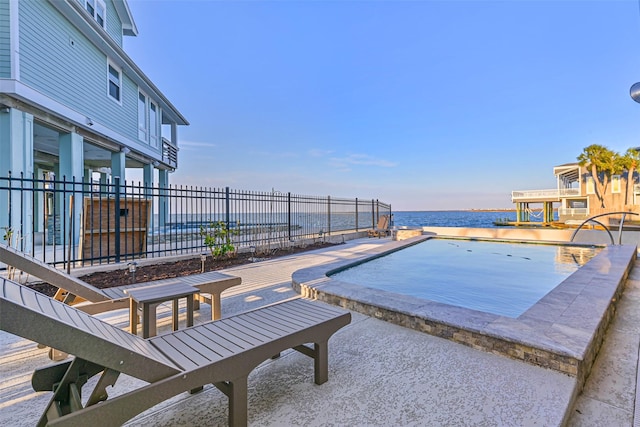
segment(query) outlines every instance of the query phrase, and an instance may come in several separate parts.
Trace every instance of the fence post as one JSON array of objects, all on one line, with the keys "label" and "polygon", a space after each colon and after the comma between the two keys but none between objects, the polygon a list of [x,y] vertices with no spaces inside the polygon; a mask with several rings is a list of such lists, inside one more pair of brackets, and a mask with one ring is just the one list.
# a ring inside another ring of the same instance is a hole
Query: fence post
[{"label": "fence post", "polygon": [[327,203],[328,201],[327,208],[327,232],[325,233],[326,235],[331,233],[331,197],[329,196],[327,196]]},{"label": "fence post", "polygon": [[114,179],[114,217],[115,247],[115,262],[118,263],[120,262],[120,213],[120,197],[121,193],[120,182],[120,177],[115,176]]},{"label": "fence post", "polygon": [[[7,216],[7,231],[6,229],[7,234],[11,234],[14,230],[13,229],[14,225],[13,224],[13,217],[12,212],[15,212],[12,205],[13,203],[13,192],[12,187],[13,189],[12,175],[11,171],[8,172],[7,189],[8,187],[7,196],[7,204],[6,208]],[[8,243],[10,247],[12,244],[11,240],[10,239]]]},{"label": "fence post", "polygon": [[20,178],[19,182],[20,186],[19,211],[20,212],[19,219],[19,225],[17,228],[16,234],[20,240],[16,242],[16,246],[20,251],[25,251],[24,245],[25,233],[24,228],[25,216],[27,212],[25,211],[24,180],[24,173],[22,170],[20,173]]},{"label": "fence post", "polygon": [[375,229],[377,221],[376,222],[375,211],[375,201],[373,198],[371,201],[371,227]]},{"label": "fence post", "polygon": [[226,227],[228,231],[230,224],[230,191],[229,187],[225,187],[225,217]]},{"label": "fence post", "polygon": [[358,232],[358,224],[359,226],[358,219],[359,214],[358,209],[358,198],[355,198],[355,231]]},{"label": "fence post", "polygon": [[[72,253],[72,248],[74,236],[75,217],[74,212],[74,194],[72,193],[69,197],[69,221],[70,227],[68,231],[69,237],[69,244],[67,248],[66,270],[67,274],[70,274],[71,267]],[[75,178],[74,181],[75,184]]]},{"label": "fence post", "polygon": [[291,192],[287,192],[287,218],[288,236],[288,240],[291,241],[292,240],[291,231],[292,224],[291,223]]}]

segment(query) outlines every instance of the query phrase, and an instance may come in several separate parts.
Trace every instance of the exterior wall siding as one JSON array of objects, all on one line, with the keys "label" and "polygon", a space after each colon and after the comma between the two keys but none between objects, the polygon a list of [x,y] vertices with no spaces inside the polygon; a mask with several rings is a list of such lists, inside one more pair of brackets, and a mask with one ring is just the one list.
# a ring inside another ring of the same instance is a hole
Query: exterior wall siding
[{"label": "exterior wall siding", "polygon": [[122,24],[118,15],[116,11],[115,7],[111,1],[106,1],[106,9],[107,7],[106,16],[107,14],[106,23],[106,31],[117,44],[121,47],[123,46]]},{"label": "exterior wall siding", "polygon": [[11,63],[10,40],[10,23],[9,0],[0,0],[0,78],[11,78]]},{"label": "exterior wall siding", "polygon": [[[100,51],[46,1],[22,1],[20,11],[20,21],[21,81],[42,93],[110,128],[133,141],[137,141],[137,85],[121,72],[121,105],[107,94],[107,73],[108,61],[106,55]],[[110,9],[108,20],[115,15],[115,9]]]}]

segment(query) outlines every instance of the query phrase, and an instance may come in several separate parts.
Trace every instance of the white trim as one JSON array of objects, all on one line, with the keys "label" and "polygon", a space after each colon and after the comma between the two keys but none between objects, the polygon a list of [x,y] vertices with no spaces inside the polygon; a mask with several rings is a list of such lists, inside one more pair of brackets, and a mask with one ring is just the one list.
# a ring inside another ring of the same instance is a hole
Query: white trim
[{"label": "white trim", "polygon": [[[96,0],[96,6],[99,5],[102,7],[103,13],[102,19],[103,21],[101,25],[105,30],[106,32],[107,24],[107,10],[106,3],[102,0]],[[96,7],[95,10],[95,14],[94,19],[97,21],[100,26],[100,22],[98,22],[98,7]]]},{"label": "white trim", "polygon": [[[161,136],[159,131],[160,121],[160,113],[158,105],[150,99],[148,99],[149,108],[148,113],[148,119],[149,129],[148,134],[149,144],[153,147],[159,148]],[[155,115],[155,126],[152,126],[151,118]],[[151,106],[155,107],[155,113],[154,113]]]},{"label": "white trim", "polygon": [[[119,67],[108,58],[107,57],[106,78],[106,91],[107,97],[122,106],[123,92],[123,73],[121,68]],[[118,86],[119,90],[119,100],[113,97],[110,92],[111,74],[109,68],[111,67],[119,73],[118,79],[119,78]]]},{"label": "white trim", "polygon": [[10,17],[9,21],[10,33],[10,42],[11,78],[18,80],[20,79],[20,73],[19,30],[19,12],[20,2],[9,1],[9,13]]},{"label": "white trim", "polygon": [[[137,120],[138,140],[143,142],[148,143],[149,139],[149,119],[148,114],[149,102],[149,98],[144,91],[138,89],[138,95],[136,105],[137,116]],[[140,126],[140,106],[141,96],[144,97],[144,106],[142,107],[143,111],[144,119],[143,127]],[[143,137],[141,139],[141,133],[143,133]]]},{"label": "white trim", "polygon": [[[155,85],[126,53],[120,45],[102,29],[98,25],[94,20],[87,20],[85,16],[78,11],[82,9],[81,3],[74,1],[47,0],[49,3],[72,23],[93,45],[116,63],[121,65],[121,68],[134,83],[144,88],[147,93],[152,93],[154,99],[156,99],[162,108],[162,115],[167,117],[170,121],[174,121],[180,125],[188,125],[189,123],[186,119],[169,100]],[[114,3],[117,9],[122,7],[121,0]],[[104,33],[108,37],[103,37]]]},{"label": "white trim", "polygon": [[86,125],[86,115],[68,107],[54,99],[18,81],[6,79],[0,79],[0,93],[19,99],[30,105],[36,107],[72,123],[78,127],[82,128],[94,134],[102,136],[119,144],[127,146],[139,153],[162,162],[162,152],[158,150],[151,150],[149,146],[138,141],[129,138],[98,122],[94,122],[93,126]]},{"label": "white trim", "polygon": [[[160,139],[159,126],[160,121],[159,108],[157,102],[155,102],[148,96],[146,92],[139,87],[137,101],[136,105],[137,113],[138,139],[155,148],[159,148]],[[140,128],[140,96],[145,97],[144,106],[144,128]],[[155,126],[152,126],[151,118],[153,114],[152,110],[152,106],[155,107]],[[141,137],[141,133],[143,133],[143,137]]]},{"label": "white trim", "polygon": [[[106,30],[107,9],[104,0],[79,0],[83,8],[92,19],[101,27]],[[101,16],[102,20],[102,25],[98,20],[98,6],[102,7],[103,15]],[[88,9],[87,5],[90,5],[93,12]]]}]

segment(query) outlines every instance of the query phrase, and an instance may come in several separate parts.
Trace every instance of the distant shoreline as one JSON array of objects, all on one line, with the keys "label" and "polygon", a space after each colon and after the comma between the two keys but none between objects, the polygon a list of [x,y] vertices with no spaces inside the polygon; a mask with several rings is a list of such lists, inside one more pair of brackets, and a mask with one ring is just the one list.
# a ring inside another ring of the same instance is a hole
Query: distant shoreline
[{"label": "distant shoreline", "polygon": [[[503,209],[468,209],[464,211],[479,212],[514,212],[517,210],[513,208],[505,208]],[[533,210],[537,210],[535,209],[530,209]]]},{"label": "distant shoreline", "polygon": [[[448,209],[426,210],[415,210],[417,211],[409,210],[400,210],[396,212],[498,212],[496,213],[505,212],[516,212],[516,208],[495,208],[493,209]],[[531,208],[530,211],[536,212],[544,210],[541,208]],[[558,210],[554,207],[554,211]]]},{"label": "distant shoreline", "polygon": [[[470,209],[466,211],[477,212],[516,212],[516,208],[512,208],[506,209]],[[530,208],[529,210],[534,212],[543,211],[543,208]],[[557,211],[557,207],[552,210]]]}]

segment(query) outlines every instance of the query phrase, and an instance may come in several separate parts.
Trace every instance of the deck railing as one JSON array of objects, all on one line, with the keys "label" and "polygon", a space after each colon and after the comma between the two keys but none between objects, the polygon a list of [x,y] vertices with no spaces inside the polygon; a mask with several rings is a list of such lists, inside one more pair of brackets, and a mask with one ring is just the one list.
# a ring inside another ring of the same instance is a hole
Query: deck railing
[{"label": "deck railing", "polygon": [[177,166],[178,152],[178,148],[167,139],[162,137],[162,149],[163,147],[162,154],[163,162],[175,169]]},{"label": "deck railing", "polygon": [[560,207],[562,208],[558,208],[558,212],[559,216],[583,217],[586,218],[589,214],[589,209],[587,208],[568,208]]},{"label": "deck railing", "polygon": [[4,237],[20,249],[53,264],[89,265],[171,255],[207,253],[202,230],[214,231],[217,224],[230,232],[236,250],[260,253],[319,240],[349,232],[363,231],[374,227],[380,215],[391,214],[391,205],[374,199],[352,199],[327,196],[309,196],[276,191],[267,192],[174,185],[163,187],[124,182],[88,183],[63,178],[59,179],[14,177],[0,177],[0,240]]},{"label": "deck railing", "polygon": [[560,200],[560,197],[573,196],[580,196],[580,189],[574,188],[568,188],[566,189],[556,189],[534,190],[516,191],[512,191],[512,201],[525,200],[534,200],[538,199],[543,200],[556,199]]}]

